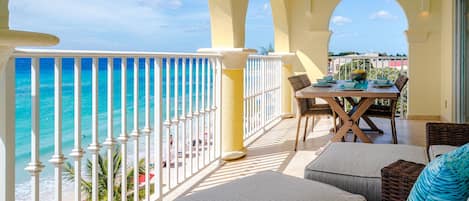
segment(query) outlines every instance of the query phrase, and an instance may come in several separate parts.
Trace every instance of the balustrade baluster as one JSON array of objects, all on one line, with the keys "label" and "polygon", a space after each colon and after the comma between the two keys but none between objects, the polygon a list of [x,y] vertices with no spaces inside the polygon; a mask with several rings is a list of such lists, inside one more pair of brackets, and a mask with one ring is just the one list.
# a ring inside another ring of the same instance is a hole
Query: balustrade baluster
[{"label": "balustrade baluster", "polygon": [[150,83],[151,85],[150,78],[150,63],[149,65],[150,59],[148,58],[144,58],[145,60],[145,115],[145,123],[144,127],[143,132],[145,135],[145,190],[145,200],[148,201],[150,200],[150,194],[151,196],[150,187],[150,139],[151,135],[150,118]]},{"label": "balustrade baluster", "polygon": [[57,201],[62,201],[62,166],[64,162],[65,158],[62,152],[62,58],[56,57],[54,60],[54,154],[49,162],[54,165],[54,173],[55,183],[54,196]]},{"label": "balustrade baluster", "polygon": [[131,135],[134,141],[134,151],[133,166],[134,170],[133,179],[134,184],[133,195],[134,200],[139,200],[139,144],[139,139],[140,135],[139,126],[139,113],[138,109],[139,103],[138,105],[139,95],[139,58],[134,56],[133,63],[134,68],[133,73],[134,76],[133,81],[134,81],[133,86],[134,87],[133,92],[133,130]]},{"label": "balustrade baluster", "polygon": [[127,68],[129,65],[128,59],[124,58],[121,58],[121,133],[119,137],[119,140],[121,144],[121,164],[123,168],[121,168],[121,199],[127,198],[127,168],[124,168],[127,166],[127,144],[128,140],[127,129],[127,103],[126,99],[127,93]]},{"label": "balustrade baluster", "polygon": [[39,102],[40,98],[40,70],[39,59],[33,56],[31,64],[31,119],[32,123],[31,128],[31,161],[25,169],[31,174],[31,201],[39,201],[39,194],[40,186],[39,177],[44,167],[41,162],[39,157],[40,141],[40,121],[39,116],[40,110],[40,106]]},{"label": "balustrade baluster", "polygon": [[93,56],[92,61],[92,141],[88,148],[88,149],[92,155],[92,172],[91,176],[92,190],[92,195],[91,197],[92,201],[99,201],[98,176],[98,165],[99,167],[98,161],[100,146],[98,140],[99,140],[98,135],[98,77],[99,69],[98,62],[98,58]]},{"label": "balustrade baluster", "polygon": [[81,201],[81,160],[84,154],[84,152],[81,146],[82,136],[81,126],[82,126],[81,120],[81,116],[82,90],[81,92],[82,84],[82,71],[81,58],[75,56],[74,61],[74,147],[70,156],[74,157],[74,201]]},{"label": "balustrade baluster", "polygon": [[153,127],[154,135],[154,154],[155,158],[154,163],[154,174],[155,180],[154,189],[157,200],[162,200],[162,187],[163,183],[162,178],[162,165],[163,151],[162,138],[163,134],[162,115],[162,100],[163,102],[162,95],[162,66],[161,68],[162,60],[159,58],[154,58],[154,129]]},{"label": "balustrade baluster", "polygon": [[167,179],[167,184],[168,192],[171,187],[171,165],[172,161],[171,152],[173,141],[171,135],[171,120],[170,99],[171,101],[170,95],[171,87],[170,89],[171,78],[170,74],[171,72],[170,68],[171,62],[171,58],[167,56],[166,61],[166,92],[166,119],[164,123],[164,125],[166,128],[166,139],[165,137],[166,143],[166,162],[165,160]]}]

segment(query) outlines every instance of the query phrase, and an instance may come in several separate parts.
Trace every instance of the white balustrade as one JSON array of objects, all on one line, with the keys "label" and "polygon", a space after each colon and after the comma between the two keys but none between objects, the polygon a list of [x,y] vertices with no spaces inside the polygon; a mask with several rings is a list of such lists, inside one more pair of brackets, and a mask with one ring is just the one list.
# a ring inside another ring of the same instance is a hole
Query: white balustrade
[{"label": "white balustrade", "polygon": [[[348,55],[346,56],[333,56],[329,57],[328,74],[333,75],[336,79],[340,79],[342,80],[350,78],[350,74],[353,70],[360,69],[365,70],[368,74],[368,79],[376,79],[380,77],[386,78],[391,80],[396,79],[399,74],[407,75],[408,69],[408,58],[404,56],[375,56],[353,55]],[[397,112],[402,120],[406,116],[407,98],[407,87],[405,87],[401,93],[401,97],[399,101],[399,107]],[[377,104],[389,104],[386,100],[377,100]]]},{"label": "white balustrade", "polygon": [[[73,200],[78,201],[85,199],[100,200],[106,196],[108,200],[113,200],[117,197],[128,199],[160,200],[186,180],[220,158],[221,147],[220,112],[219,106],[221,98],[221,56],[217,54],[195,54],[171,53],[90,51],[30,50],[16,50],[13,59],[31,59],[31,159],[26,169],[31,175],[31,201],[43,199],[68,200],[68,196],[74,194]],[[39,73],[41,59],[54,59],[54,125],[41,125],[53,128],[53,137],[54,153],[48,156],[55,170],[53,187],[41,182],[44,167],[41,162],[42,155],[40,139],[45,140],[40,134],[41,110],[40,100],[41,76],[53,76]],[[63,163],[69,160],[64,157],[64,152],[71,155],[73,183],[62,182]],[[68,67],[74,72],[66,78],[73,77],[73,104],[65,103],[65,97],[72,96],[61,87],[65,80],[65,73],[71,72]],[[128,100],[131,96],[134,118],[128,119]],[[69,147],[61,140],[72,134],[73,146]],[[73,122],[73,132],[64,132],[65,122]],[[91,104],[85,106],[91,108],[91,114],[87,116],[82,107],[89,102],[88,97],[91,97]],[[133,80],[133,94],[127,93],[127,80]],[[115,134],[116,123],[114,119],[119,115],[120,134]],[[128,157],[129,137],[132,137],[133,154]],[[53,195],[42,195],[43,189],[53,189]],[[128,67],[133,67],[133,78],[127,76]],[[120,72],[120,84],[114,83],[115,75]],[[90,160],[91,167],[82,165],[82,159]],[[91,74],[91,81],[83,79],[83,73]],[[61,115],[67,109],[73,110],[73,115]],[[143,96],[139,97],[139,86],[145,87]],[[97,93],[103,88],[108,92],[103,97]],[[144,118],[139,119],[139,107],[143,108]],[[83,125],[84,118],[91,118],[91,124]],[[91,82],[91,91],[81,89]],[[100,156],[102,146],[106,148],[106,155]],[[139,71],[144,73],[144,84],[139,77]],[[88,153],[83,152],[83,143],[87,143]],[[131,133],[127,126],[131,120],[133,125]],[[120,90],[121,96],[115,96],[115,90]],[[106,183],[107,189],[101,189],[102,182]],[[66,64],[69,59],[73,61],[69,67]],[[120,109],[114,104],[120,100]],[[90,194],[84,191],[84,187],[90,189]],[[88,168],[92,169],[89,175],[85,173]],[[144,71],[139,68],[144,61]],[[139,149],[140,143],[144,144],[143,150]],[[144,164],[139,163],[139,159],[144,159]],[[86,135],[91,135],[91,139],[87,139]],[[120,160],[114,160],[117,154]],[[74,192],[65,192],[70,188]],[[143,191],[144,197],[138,197]],[[86,181],[90,186],[83,186]],[[151,103],[155,107],[151,111]],[[129,174],[133,170],[131,180]],[[153,79],[150,73],[153,69]],[[102,172],[105,167],[108,172]],[[107,177],[104,182],[102,176]],[[117,192],[115,187],[121,188]]]},{"label": "white balustrade", "polygon": [[273,56],[250,55],[248,59],[246,68],[244,72],[244,82],[245,86],[244,97],[244,136],[245,140],[256,134],[263,133],[278,123],[281,119],[281,80],[282,64],[281,57]]}]

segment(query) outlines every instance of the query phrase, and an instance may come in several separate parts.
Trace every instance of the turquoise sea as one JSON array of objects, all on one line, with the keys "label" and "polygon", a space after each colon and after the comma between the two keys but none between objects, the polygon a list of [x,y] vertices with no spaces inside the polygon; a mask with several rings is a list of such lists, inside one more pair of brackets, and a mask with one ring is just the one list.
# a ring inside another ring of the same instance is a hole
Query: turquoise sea
[{"label": "turquoise sea", "polygon": [[[30,160],[31,152],[31,58],[16,58],[16,179],[17,187],[29,183],[30,175],[24,169]],[[50,58],[44,58],[39,60],[40,68],[40,153],[42,162],[47,168],[42,172],[41,177],[53,176],[53,166],[48,162],[54,151],[54,60]],[[175,59],[163,59],[162,64],[162,103],[162,107],[166,109],[166,84],[170,83],[170,115],[172,119],[175,115],[174,106],[175,91],[174,86],[175,80],[178,79],[178,90],[179,116],[182,112],[182,81],[186,78],[186,98],[184,107],[189,111],[189,88],[193,90],[193,110],[196,111],[195,99],[202,99],[201,92],[197,98],[195,92],[197,88],[202,92],[202,62],[208,64],[208,60],[186,60],[186,76],[182,75],[182,59],[179,60],[178,71],[179,76],[175,78]],[[63,152],[69,162],[73,162],[69,156],[74,143],[74,68],[74,58],[64,58],[62,62],[63,66],[63,96],[62,100],[63,108],[62,130]],[[82,58],[82,67],[82,147],[86,150],[91,140],[91,111],[92,107],[91,100],[92,96],[91,91],[92,84],[91,79],[91,72],[92,58]],[[99,59],[99,90],[98,94],[99,128],[99,141],[103,142],[107,134],[107,59]],[[118,137],[121,132],[121,59],[114,59],[114,129],[114,136]],[[133,78],[134,70],[133,65],[134,59],[128,59],[127,74],[127,129],[129,133],[134,127],[132,119],[134,111],[133,104]],[[139,128],[143,128],[144,124],[145,85],[144,60],[139,58]],[[153,123],[154,93],[154,73],[153,58],[150,62],[151,123]],[[206,82],[213,83],[213,71],[206,67],[205,71],[210,79]],[[189,68],[189,62],[193,63],[192,77],[194,84],[189,86],[190,73]],[[166,62],[170,62],[170,79],[167,80]],[[199,72],[196,72],[196,61],[200,64]],[[199,85],[195,84],[197,74],[199,78]],[[166,110],[163,110],[163,117],[166,118]],[[213,90],[208,88],[205,83],[205,90]],[[198,107],[202,108],[200,102]]]}]

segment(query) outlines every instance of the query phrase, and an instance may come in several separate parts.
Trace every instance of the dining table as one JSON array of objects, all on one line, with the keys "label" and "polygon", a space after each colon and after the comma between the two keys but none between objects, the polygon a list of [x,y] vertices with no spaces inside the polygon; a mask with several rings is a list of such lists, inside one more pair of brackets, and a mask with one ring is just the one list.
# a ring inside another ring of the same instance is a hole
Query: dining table
[{"label": "dining table", "polygon": [[[379,85],[372,81],[366,81],[361,83],[361,87],[357,88],[345,88],[344,84],[351,81],[338,80],[333,83],[326,85],[322,85],[306,87],[294,93],[296,98],[304,98],[308,99],[313,98],[319,98],[325,100],[330,105],[331,109],[335,112],[342,122],[338,130],[331,140],[334,141],[339,141],[343,139],[350,130],[364,143],[372,143],[372,141],[359,126],[359,121],[365,113],[369,107],[373,105],[377,99],[398,99],[400,92],[394,84],[386,86]],[[346,109],[340,100],[343,98],[350,102],[353,107],[350,111],[346,111]],[[372,123],[370,119],[366,118],[366,122],[376,128],[376,126]],[[354,101],[356,99],[359,101]]]}]

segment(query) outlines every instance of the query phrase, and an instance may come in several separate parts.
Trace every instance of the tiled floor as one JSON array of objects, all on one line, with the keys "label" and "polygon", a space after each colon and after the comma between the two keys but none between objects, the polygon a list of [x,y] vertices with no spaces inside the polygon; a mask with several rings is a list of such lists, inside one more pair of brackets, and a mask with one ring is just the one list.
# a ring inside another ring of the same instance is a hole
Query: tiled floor
[{"label": "tiled floor", "polygon": [[[329,132],[332,125],[331,119],[324,117],[314,126],[314,132],[309,128],[308,135],[305,143],[300,140],[297,153],[293,151],[297,119],[285,119],[267,133],[260,137],[248,146],[247,157],[236,161],[226,163],[218,168],[212,173],[193,188],[190,192],[194,192],[212,187],[265,170],[272,170],[303,178],[304,167],[317,156],[320,151],[328,144],[333,134]],[[409,144],[425,146],[425,121],[419,121],[397,120],[397,124],[398,140],[400,144]],[[374,143],[391,143],[391,132],[389,120],[383,119],[373,119],[376,124],[385,131],[385,135],[375,134],[368,134]],[[350,133],[346,140],[352,142],[353,138]],[[302,129],[299,136],[302,137]],[[303,119],[302,125],[305,124]]]}]

